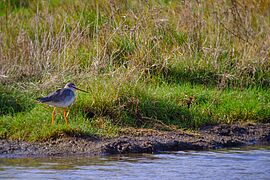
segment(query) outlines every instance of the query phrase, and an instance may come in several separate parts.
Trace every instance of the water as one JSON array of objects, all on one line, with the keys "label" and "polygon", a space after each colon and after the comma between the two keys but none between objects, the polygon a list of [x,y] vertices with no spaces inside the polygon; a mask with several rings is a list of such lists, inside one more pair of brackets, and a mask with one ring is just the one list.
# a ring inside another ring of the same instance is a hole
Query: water
[{"label": "water", "polygon": [[189,151],[169,152],[158,154],[121,155],[100,157],[85,157],[39,158],[20,158],[16,159],[0,158],[0,179],[137,179],[213,179],[270,179],[270,146],[258,147],[240,148],[212,151]]}]

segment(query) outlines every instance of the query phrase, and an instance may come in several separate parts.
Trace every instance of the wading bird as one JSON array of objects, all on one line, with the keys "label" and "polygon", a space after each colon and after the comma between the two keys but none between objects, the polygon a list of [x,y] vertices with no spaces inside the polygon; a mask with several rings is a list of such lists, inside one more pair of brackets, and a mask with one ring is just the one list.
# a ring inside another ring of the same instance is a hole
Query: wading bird
[{"label": "wading bird", "polygon": [[52,125],[54,125],[54,119],[56,108],[57,107],[63,107],[64,109],[64,118],[66,122],[67,127],[68,125],[68,120],[66,116],[66,113],[67,107],[71,105],[74,101],[76,97],[75,90],[79,90],[88,93],[87,91],[78,88],[72,83],[67,83],[64,87],[59,89],[54,92],[50,93],[48,96],[36,99],[39,101],[39,102],[47,104],[54,107],[52,114]]}]

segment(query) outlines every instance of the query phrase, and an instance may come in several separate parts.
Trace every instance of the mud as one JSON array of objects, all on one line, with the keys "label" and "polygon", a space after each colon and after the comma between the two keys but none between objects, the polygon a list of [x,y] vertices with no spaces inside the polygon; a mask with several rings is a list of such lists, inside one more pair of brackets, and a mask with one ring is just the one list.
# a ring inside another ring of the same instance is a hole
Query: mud
[{"label": "mud", "polygon": [[253,124],[239,125],[236,124],[232,125],[222,125],[205,127],[197,131],[182,131],[178,130],[174,131],[161,131],[146,129],[125,129],[120,137],[114,138],[79,137],[65,136],[48,140],[44,142],[36,142],[14,141],[4,139],[0,139],[0,157],[8,157],[12,158],[25,157],[36,157],[59,156],[67,156],[86,155],[90,156],[99,155],[122,154],[127,153],[157,153],[163,151],[194,150],[205,150],[249,145],[260,144],[270,144],[270,124]]}]

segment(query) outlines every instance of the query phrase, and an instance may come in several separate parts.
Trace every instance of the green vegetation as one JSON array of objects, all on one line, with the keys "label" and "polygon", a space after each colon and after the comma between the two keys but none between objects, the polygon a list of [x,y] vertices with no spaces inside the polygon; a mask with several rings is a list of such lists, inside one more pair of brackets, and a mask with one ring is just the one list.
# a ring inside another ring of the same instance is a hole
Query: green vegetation
[{"label": "green vegetation", "polygon": [[[140,1],[124,1],[52,0],[48,1],[26,0],[8,0],[0,2],[0,138],[22,139],[36,141],[67,134],[77,136],[117,136],[123,127],[152,128],[167,130],[182,128],[194,129],[207,125],[222,123],[249,122],[270,123],[270,40],[269,36],[270,18],[270,4],[268,0],[254,1],[235,0],[179,1],[162,0]],[[37,103],[35,99],[61,87],[70,80],[78,86],[91,92],[90,94],[80,93],[68,116],[71,127],[66,127],[60,108],[56,117],[56,125],[51,127],[51,107]]]}]

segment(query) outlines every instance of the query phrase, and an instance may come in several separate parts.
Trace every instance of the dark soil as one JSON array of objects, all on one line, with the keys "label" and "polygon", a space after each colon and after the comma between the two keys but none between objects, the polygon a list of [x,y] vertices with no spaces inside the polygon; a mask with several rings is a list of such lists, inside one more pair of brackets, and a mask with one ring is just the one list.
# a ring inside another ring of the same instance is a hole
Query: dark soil
[{"label": "dark soil", "polygon": [[200,130],[192,132],[188,131],[161,131],[146,129],[125,129],[120,137],[114,138],[79,137],[65,136],[48,140],[44,142],[36,142],[14,141],[4,139],[0,139],[0,157],[9,157],[13,158],[20,157],[33,157],[56,156],[90,155],[104,155],[130,153],[156,153],[162,151],[194,150],[205,150],[221,148],[234,147],[266,143],[270,144],[270,124],[253,124],[239,125],[235,124],[233,125],[222,125],[205,127]]}]

